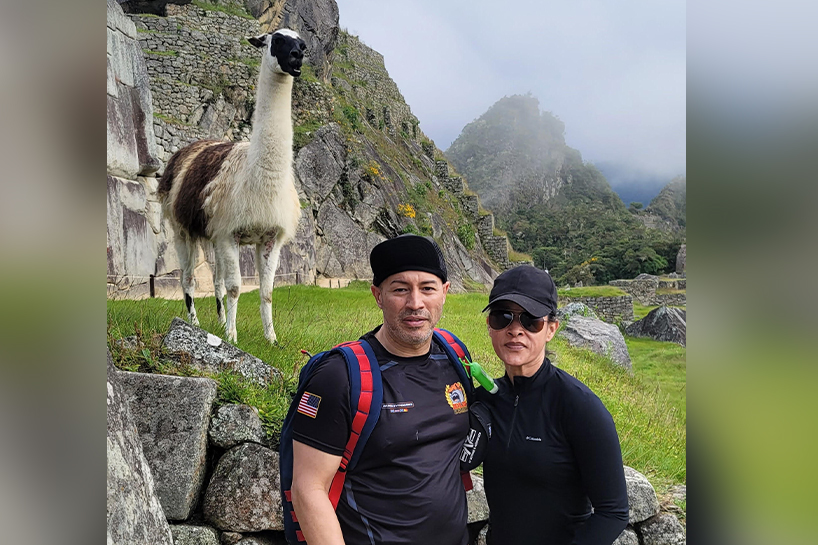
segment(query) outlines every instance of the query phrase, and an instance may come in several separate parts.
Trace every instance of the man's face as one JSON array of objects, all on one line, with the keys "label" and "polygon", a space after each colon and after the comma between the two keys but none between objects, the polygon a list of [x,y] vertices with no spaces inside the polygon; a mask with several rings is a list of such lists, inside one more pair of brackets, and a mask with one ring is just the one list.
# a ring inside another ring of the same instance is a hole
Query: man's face
[{"label": "man's face", "polygon": [[439,277],[430,273],[418,271],[406,271],[389,276],[378,286],[372,286],[371,291],[383,313],[383,329],[389,340],[405,348],[417,348],[429,344],[434,328],[442,314],[442,309],[450,284],[449,282],[443,283]]}]

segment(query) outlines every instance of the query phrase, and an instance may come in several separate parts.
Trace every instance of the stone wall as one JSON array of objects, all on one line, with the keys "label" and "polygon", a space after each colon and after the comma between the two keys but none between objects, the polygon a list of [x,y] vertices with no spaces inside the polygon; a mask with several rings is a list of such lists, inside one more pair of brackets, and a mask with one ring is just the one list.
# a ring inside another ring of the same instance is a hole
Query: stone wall
[{"label": "stone wall", "polygon": [[663,280],[659,279],[658,289],[671,289],[686,290],[686,278],[677,278],[679,279]]},{"label": "stone wall", "polygon": [[591,308],[601,319],[609,323],[615,323],[625,321],[633,321],[634,317],[633,310],[633,297],[629,295],[624,296],[610,297],[571,297],[561,296],[560,301],[566,304],[573,302],[580,302]]},{"label": "stone wall", "polygon": [[155,272],[157,256],[161,253],[164,243],[159,206],[155,198],[155,174],[162,164],[152,125],[153,115],[151,92],[148,75],[142,56],[136,26],[123,12],[116,0],[107,0],[107,282],[108,293],[128,292],[135,286],[142,286],[147,293],[148,278]]},{"label": "stone wall", "polygon": [[642,275],[632,280],[616,280],[609,282],[609,285],[618,287],[631,295],[642,305],[651,305],[655,304],[655,294],[659,284],[658,277],[650,275]]},{"label": "stone wall", "polygon": [[672,306],[686,306],[686,293],[673,293],[671,294],[657,294],[656,297],[657,304],[661,305]]},{"label": "stone wall", "polygon": [[493,236],[494,228],[494,218],[493,214],[486,214],[479,217],[477,221],[477,229],[478,235],[482,238]]},{"label": "stone wall", "polygon": [[679,306],[686,306],[686,293],[657,294],[657,290],[667,289],[674,290],[686,290],[686,278],[677,278],[666,280],[653,275],[641,274],[636,278],[631,280],[623,279],[611,281],[609,285],[615,286],[632,295],[641,305],[650,306],[660,305]]},{"label": "stone wall", "polygon": [[510,268],[511,264],[508,257],[508,241],[506,236],[493,236],[481,237],[481,241],[484,248],[490,257],[504,270]]}]

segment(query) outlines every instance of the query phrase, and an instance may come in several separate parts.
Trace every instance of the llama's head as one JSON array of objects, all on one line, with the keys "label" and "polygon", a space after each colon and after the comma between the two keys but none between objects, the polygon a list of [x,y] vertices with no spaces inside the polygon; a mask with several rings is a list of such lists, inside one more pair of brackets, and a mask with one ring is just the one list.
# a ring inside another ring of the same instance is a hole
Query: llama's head
[{"label": "llama's head", "polygon": [[288,29],[281,29],[271,34],[266,34],[247,39],[252,46],[264,49],[263,63],[269,63],[274,72],[288,74],[294,77],[300,76],[306,44],[302,38],[295,31]]}]

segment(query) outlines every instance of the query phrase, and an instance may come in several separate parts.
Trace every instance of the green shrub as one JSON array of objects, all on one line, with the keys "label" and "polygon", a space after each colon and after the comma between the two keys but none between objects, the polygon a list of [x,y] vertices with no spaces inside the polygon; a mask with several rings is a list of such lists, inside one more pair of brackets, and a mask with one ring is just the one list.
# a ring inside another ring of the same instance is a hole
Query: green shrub
[{"label": "green shrub", "polygon": [[475,242],[475,232],[473,226],[469,223],[463,223],[458,226],[457,233],[458,238],[465,247],[470,250],[474,248]]}]

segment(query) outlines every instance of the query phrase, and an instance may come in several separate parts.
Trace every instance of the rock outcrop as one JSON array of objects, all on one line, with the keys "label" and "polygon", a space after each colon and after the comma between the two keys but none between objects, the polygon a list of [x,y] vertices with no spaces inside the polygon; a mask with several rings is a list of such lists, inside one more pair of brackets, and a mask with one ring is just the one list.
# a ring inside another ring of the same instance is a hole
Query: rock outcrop
[{"label": "rock outcrop", "polygon": [[204,481],[206,468],[207,438],[211,409],[216,396],[217,384],[212,379],[169,376],[154,374],[120,372],[120,378],[135,420],[144,453],[156,482],[156,492],[167,520],[181,521],[189,518],[197,504]]},{"label": "rock outcrop", "polygon": [[686,346],[686,310],[672,307],[661,306],[651,311],[643,318],[629,325],[625,329],[626,334],[635,337],[647,337],[655,340],[671,342]]},{"label": "rock outcrop", "polygon": [[574,314],[566,323],[563,323],[558,334],[566,339],[571,346],[589,349],[610,359],[616,364],[630,371],[632,366],[627,346],[619,329],[615,326],[594,318],[590,318]]},{"label": "rock outcrop", "polygon": [[196,326],[192,326],[176,316],[172,321],[168,331],[164,338],[162,345],[174,360],[188,364],[200,370],[215,373],[226,370],[232,370],[245,377],[263,386],[267,385],[273,378],[282,376],[280,371],[218,337]]},{"label": "rock outcrop", "polygon": [[143,545],[147,543],[159,545],[173,545],[173,538],[160,502],[156,494],[156,485],[148,462],[143,453],[141,441],[127,401],[127,396],[120,382],[120,372],[114,366],[109,351],[107,366],[107,542],[119,545]]}]

